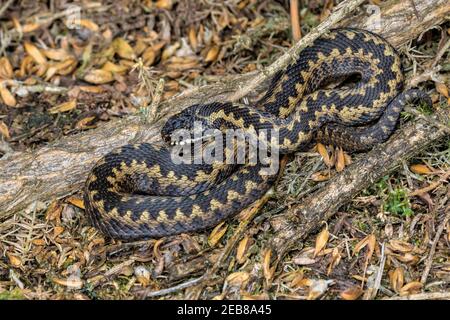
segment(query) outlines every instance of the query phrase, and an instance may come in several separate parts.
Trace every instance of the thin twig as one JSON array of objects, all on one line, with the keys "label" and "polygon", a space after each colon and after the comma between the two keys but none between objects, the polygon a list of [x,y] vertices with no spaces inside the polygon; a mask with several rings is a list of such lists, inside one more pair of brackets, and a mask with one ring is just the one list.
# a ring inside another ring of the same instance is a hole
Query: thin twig
[{"label": "thin twig", "polygon": [[184,289],[191,287],[198,284],[203,281],[206,275],[202,276],[182,283],[172,287],[160,290],[155,291],[151,291],[147,289],[138,291],[135,292],[140,295],[144,298],[148,298],[152,297],[161,296],[173,293],[178,291]]},{"label": "thin twig", "polygon": [[292,35],[294,42],[296,42],[300,40],[302,35],[301,32],[300,21],[298,5],[298,0],[291,0],[290,3],[290,11],[291,21],[292,31]]},{"label": "thin twig", "polygon": [[368,290],[367,293],[364,298],[366,300],[371,300],[375,298],[381,285],[381,282],[383,275],[384,268],[386,260],[385,251],[385,243],[383,242],[381,249],[381,255],[380,264],[378,268],[376,276],[373,287]]},{"label": "thin twig", "polygon": [[450,219],[450,208],[447,208],[446,216],[439,226],[436,232],[436,234],[431,247],[430,250],[429,254],[426,261],[425,268],[422,275],[421,280],[421,284],[425,284],[426,281],[432,266],[433,259],[436,249],[437,244],[440,238],[445,227]]},{"label": "thin twig", "polygon": [[0,16],[1,18],[3,14],[13,2],[15,0],[8,0],[0,9]]},{"label": "thin twig", "polygon": [[432,183],[426,187],[419,189],[408,194],[409,197],[420,195],[433,190],[436,188],[441,184],[446,181],[450,176],[450,170],[449,170],[441,177],[436,181]]},{"label": "thin twig", "polygon": [[445,300],[450,299],[450,292],[432,292],[430,293],[423,293],[415,294],[404,296],[399,296],[387,298],[382,299],[385,300]]}]

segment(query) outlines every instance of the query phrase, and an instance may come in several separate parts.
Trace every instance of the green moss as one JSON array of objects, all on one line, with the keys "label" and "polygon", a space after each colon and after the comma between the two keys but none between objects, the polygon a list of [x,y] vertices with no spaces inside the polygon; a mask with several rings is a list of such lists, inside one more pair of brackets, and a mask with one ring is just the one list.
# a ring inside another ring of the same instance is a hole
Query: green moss
[{"label": "green moss", "polygon": [[386,200],[383,206],[385,211],[402,216],[410,216],[414,213],[411,207],[410,201],[406,191],[402,188],[399,187],[389,192]]},{"label": "green moss", "polygon": [[22,292],[19,288],[16,288],[10,291],[5,291],[0,293],[0,300],[22,300],[26,299]]}]

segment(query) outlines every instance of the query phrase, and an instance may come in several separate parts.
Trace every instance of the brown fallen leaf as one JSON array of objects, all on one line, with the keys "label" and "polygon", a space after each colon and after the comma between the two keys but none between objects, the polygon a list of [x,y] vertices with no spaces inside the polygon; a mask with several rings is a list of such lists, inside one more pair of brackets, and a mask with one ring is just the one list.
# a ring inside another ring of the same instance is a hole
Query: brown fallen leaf
[{"label": "brown fallen leaf", "polygon": [[399,293],[404,284],[404,273],[403,268],[399,267],[398,267],[394,270],[390,272],[389,271],[389,276],[391,288],[396,292]]},{"label": "brown fallen leaf", "polygon": [[83,286],[84,282],[78,277],[70,277],[66,279],[54,278],[52,280],[53,282],[59,285],[74,289],[81,289]]},{"label": "brown fallen leaf", "polygon": [[311,180],[316,182],[320,182],[329,180],[331,177],[329,173],[329,171],[318,171],[320,172],[316,172],[311,175]]},{"label": "brown fallen leaf", "polygon": [[252,242],[250,237],[247,234],[239,243],[237,248],[236,259],[239,264],[243,264],[247,259],[246,254],[249,247]]},{"label": "brown fallen leaf", "polygon": [[444,83],[439,82],[435,82],[435,86],[437,91],[442,95],[447,98],[449,98],[449,91],[447,85]]},{"label": "brown fallen leaf", "polygon": [[273,277],[275,270],[275,266],[271,266],[272,249],[264,249],[263,252],[263,272],[266,282],[270,282]]},{"label": "brown fallen leaf", "polygon": [[9,90],[4,84],[3,82],[1,83],[0,84],[0,95],[3,101],[7,106],[11,107],[15,107],[17,104],[17,102],[15,98]]},{"label": "brown fallen leaf", "polygon": [[119,37],[113,40],[112,45],[117,55],[124,59],[133,60],[135,59],[135,54],[133,49],[129,43],[124,39]]},{"label": "brown fallen leaf", "polygon": [[17,268],[18,267],[22,266],[22,260],[17,256],[9,252],[7,252],[6,255],[8,258],[9,262],[12,266]]},{"label": "brown fallen leaf", "polygon": [[10,137],[9,130],[7,126],[4,122],[0,120],[0,134],[6,139],[10,139]]},{"label": "brown fallen leaf", "polygon": [[329,237],[329,235],[328,226],[326,226],[318,235],[316,238],[315,245],[314,255],[312,256],[316,257],[319,252],[325,247],[328,241]]},{"label": "brown fallen leaf", "polygon": [[220,49],[218,46],[212,46],[208,51],[205,57],[205,62],[212,62],[216,60],[218,56]]},{"label": "brown fallen leaf", "polygon": [[79,25],[94,32],[98,32],[99,28],[99,27],[96,23],[91,20],[87,19],[79,19],[78,21]]},{"label": "brown fallen leaf", "polygon": [[68,51],[62,48],[58,48],[60,49],[50,49],[42,50],[43,54],[49,59],[57,61],[63,61],[71,57],[71,56],[68,52]]},{"label": "brown fallen leaf", "polygon": [[25,41],[24,46],[26,52],[32,57],[35,62],[41,65],[45,65],[47,64],[47,60],[45,57],[38,48],[31,43],[27,41]]},{"label": "brown fallen leaf", "polygon": [[197,32],[196,34],[195,28],[192,24],[191,27],[189,29],[188,36],[190,45],[193,50],[196,51],[198,47],[197,36]]},{"label": "brown fallen leaf", "polygon": [[421,282],[417,281],[412,281],[405,285],[400,289],[400,295],[403,296],[411,294],[420,292],[421,289],[423,285]]},{"label": "brown fallen leaf", "polygon": [[55,238],[59,236],[60,234],[64,232],[64,227],[60,226],[56,226],[53,230],[53,237]]},{"label": "brown fallen leaf", "polygon": [[344,152],[342,148],[338,147],[336,150],[336,158],[335,167],[337,172],[341,172],[344,170],[345,166],[345,159]]},{"label": "brown fallen leaf", "polygon": [[8,58],[7,57],[3,57],[1,58],[0,59],[0,78],[3,79],[12,79],[14,76],[13,68]]},{"label": "brown fallen leaf", "polygon": [[240,271],[238,272],[234,272],[227,276],[226,281],[227,281],[229,285],[237,287],[242,287],[246,285],[247,284],[250,277],[250,275],[248,272]]},{"label": "brown fallen leaf", "polygon": [[362,294],[364,291],[359,287],[361,286],[354,286],[349,288],[348,288],[340,293],[341,298],[345,300],[355,300],[359,298]]},{"label": "brown fallen leaf", "polygon": [[85,209],[85,208],[84,204],[83,199],[73,196],[69,197],[66,201],[77,207],[81,209]]},{"label": "brown fallen leaf", "polygon": [[214,247],[220,240],[228,229],[228,224],[225,224],[225,222],[222,222],[219,224],[213,229],[208,238],[208,244],[212,247]]},{"label": "brown fallen leaf", "polygon": [[83,79],[88,82],[94,84],[105,84],[114,81],[114,77],[112,72],[104,70],[98,69],[94,69],[96,70],[91,70],[85,74],[84,78]]},{"label": "brown fallen leaf", "polygon": [[77,105],[77,101],[75,99],[70,101],[65,102],[53,107],[48,110],[49,113],[52,114],[58,113],[65,112],[75,109],[76,105]]},{"label": "brown fallen leaf", "polygon": [[317,150],[320,155],[321,155],[323,160],[325,164],[326,165],[331,168],[334,164],[330,157],[328,152],[326,148],[323,144],[319,143],[317,143]]},{"label": "brown fallen leaf", "polygon": [[428,174],[433,172],[427,165],[423,164],[415,164],[410,166],[410,170],[414,173],[419,174]]}]

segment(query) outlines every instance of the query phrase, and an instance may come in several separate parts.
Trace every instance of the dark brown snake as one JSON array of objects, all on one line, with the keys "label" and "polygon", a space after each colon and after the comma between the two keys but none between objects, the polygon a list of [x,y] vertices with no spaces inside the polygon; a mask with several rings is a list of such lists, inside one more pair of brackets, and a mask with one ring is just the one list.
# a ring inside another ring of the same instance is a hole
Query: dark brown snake
[{"label": "dark brown snake", "polygon": [[[167,121],[161,132],[164,140],[169,142],[173,133],[179,129],[185,129],[194,135],[196,123],[201,123],[204,129],[241,129],[254,135],[264,132],[276,132],[279,136],[279,155],[307,149],[311,142],[319,141],[338,145],[350,151],[362,151],[372,148],[375,144],[385,141],[393,132],[404,105],[411,100],[420,99],[431,105],[430,98],[421,91],[412,89],[403,91],[403,73],[399,56],[393,47],[381,37],[368,31],[353,29],[335,29],[320,38],[301,52],[297,60],[275,76],[266,94],[251,107],[224,102],[217,102],[189,107]],[[92,224],[110,237],[127,240],[154,238],[201,230],[213,226],[243,210],[265,194],[275,181],[276,173],[263,174],[261,162],[231,165],[199,164],[174,164],[170,154],[176,146],[158,146],[146,143],[131,145],[126,145],[104,156],[91,171],[85,185],[84,200],[88,216]],[[356,82],[348,84],[341,79],[358,78]],[[330,83],[339,81],[341,85],[330,87]]]}]

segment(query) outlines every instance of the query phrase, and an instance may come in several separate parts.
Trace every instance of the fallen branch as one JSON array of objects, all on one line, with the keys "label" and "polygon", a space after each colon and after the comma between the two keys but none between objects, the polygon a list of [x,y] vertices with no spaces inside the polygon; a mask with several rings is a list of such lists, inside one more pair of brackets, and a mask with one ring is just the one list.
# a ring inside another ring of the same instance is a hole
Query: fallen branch
[{"label": "fallen branch", "polygon": [[445,137],[446,133],[443,129],[435,127],[426,121],[420,119],[416,122],[407,124],[401,129],[386,143],[378,146],[371,151],[361,160],[351,165],[343,172],[332,179],[318,191],[308,196],[302,203],[291,208],[288,213],[272,218],[271,223],[276,231],[271,241],[271,245],[278,254],[278,260],[297,243],[316,231],[322,221],[327,221],[345,204],[349,201],[358,193],[369,186],[400,165],[405,160],[416,155],[428,146]]}]

